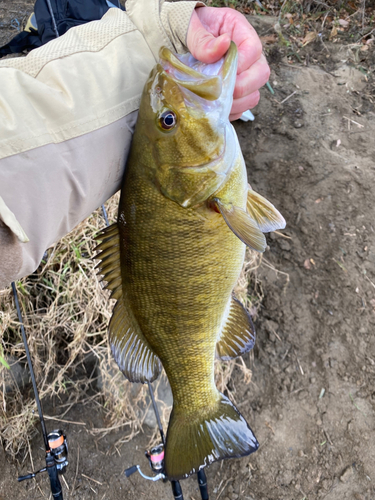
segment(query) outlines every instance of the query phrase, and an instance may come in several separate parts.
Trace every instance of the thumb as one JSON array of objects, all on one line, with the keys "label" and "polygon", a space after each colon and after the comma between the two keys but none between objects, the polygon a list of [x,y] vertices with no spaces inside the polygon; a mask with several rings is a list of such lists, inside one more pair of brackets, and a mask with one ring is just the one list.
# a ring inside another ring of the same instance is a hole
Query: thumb
[{"label": "thumb", "polygon": [[187,37],[187,46],[192,55],[198,60],[204,63],[213,63],[219,60],[228,50],[230,45],[231,39],[229,34],[224,34],[218,37],[216,37],[207,31],[202,24],[195,10],[194,9],[189,25]]}]

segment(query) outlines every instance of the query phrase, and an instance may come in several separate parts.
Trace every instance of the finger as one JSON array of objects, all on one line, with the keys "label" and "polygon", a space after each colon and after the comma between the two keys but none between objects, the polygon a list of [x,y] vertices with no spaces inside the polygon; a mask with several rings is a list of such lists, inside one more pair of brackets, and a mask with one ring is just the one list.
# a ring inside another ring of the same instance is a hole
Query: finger
[{"label": "finger", "polygon": [[260,40],[257,34],[250,24],[246,21],[249,27],[248,34],[247,38],[243,40],[240,44],[237,44],[238,48],[238,64],[237,73],[240,74],[244,71],[250,68],[253,64],[259,60],[262,55],[262,45]]},{"label": "finger", "polygon": [[242,116],[242,113],[238,113],[233,115],[232,114],[229,116],[229,120],[231,121],[234,121],[238,119]]},{"label": "finger", "polygon": [[234,99],[240,98],[250,94],[261,88],[269,79],[270,73],[270,69],[266,59],[264,55],[261,55],[260,59],[253,64],[249,69],[243,72],[237,76],[234,92]]},{"label": "finger", "polygon": [[254,107],[258,104],[260,98],[260,94],[259,91],[256,91],[251,94],[234,100],[233,103],[230,115],[235,115],[239,113],[241,113],[241,114],[245,111]]},{"label": "finger", "polygon": [[194,11],[191,18],[187,36],[187,46],[192,55],[198,60],[204,63],[212,63],[217,61],[226,53],[229,48],[231,39],[229,34],[223,34],[217,37],[215,37],[212,33],[208,32],[202,24],[198,16],[196,11]]},{"label": "finger", "polygon": [[241,13],[230,8],[220,8],[205,7],[194,10],[197,16],[207,31],[217,37],[225,33],[229,35],[230,39],[234,41],[238,48],[238,73],[241,73],[248,68],[259,59],[262,53],[262,46],[259,38],[255,30]]}]

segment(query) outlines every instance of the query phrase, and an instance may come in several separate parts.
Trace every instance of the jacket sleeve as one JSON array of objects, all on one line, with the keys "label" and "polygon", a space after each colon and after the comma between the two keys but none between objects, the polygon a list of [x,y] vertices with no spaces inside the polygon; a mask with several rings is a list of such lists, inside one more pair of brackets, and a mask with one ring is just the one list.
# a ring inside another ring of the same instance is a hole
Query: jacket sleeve
[{"label": "jacket sleeve", "polygon": [[191,15],[198,2],[186,1],[172,3],[155,0],[127,0],[127,12],[112,8],[101,19],[71,29],[62,36],[33,51],[25,57],[7,59],[0,62],[0,255],[7,257],[0,259],[0,290],[12,281],[28,275],[37,268],[46,249],[76,226],[119,189],[134,129],[143,86],[158,57],[159,48],[164,45],[177,52],[186,52],[185,42]]}]

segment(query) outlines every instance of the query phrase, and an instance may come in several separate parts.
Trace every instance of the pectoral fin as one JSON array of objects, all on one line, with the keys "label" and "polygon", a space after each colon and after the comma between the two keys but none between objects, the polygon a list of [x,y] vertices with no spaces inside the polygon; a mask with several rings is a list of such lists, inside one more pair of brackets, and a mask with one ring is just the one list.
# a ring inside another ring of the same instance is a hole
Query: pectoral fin
[{"label": "pectoral fin", "polygon": [[111,297],[118,300],[113,312],[109,327],[109,339],[113,356],[119,367],[130,382],[143,382],[156,380],[161,371],[161,362],[152,350],[142,332],[128,302],[123,290],[122,284],[120,250],[120,240],[117,222],[102,231],[96,238],[103,241],[95,248],[100,252],[95,258],[102,260],[97,266],[107,284],[105,287],[113,291]]},{"label": "pectoral fin", "polygon": [[267,244],[264,236],[257,224],[248,213],[240,208],[228,203],[223,203],[219,198],[214,198],[213,201],[216,207],[223,217],[228,226],[237,237],[244,243],[253,249],[259,252],[264,252]]},{"label": "pectoral fin", "polygon": [[266,199],[251,189],[251,188],[248,189],[247,206],[247,211],[251,217],[255,220],[262,232],[271,232],[276,230],[285,228],[286,224],[285,220],[278,210]]},{"label": "pectoral fin", "polygon": [[250,315],[239,301],[232,296],[229,308],[229,312],[225,323],[222,329],[221,335],[216,347],[216,358],[226,361],[239,356],[249,351],[253,348],[255,341],[255,329]]}]

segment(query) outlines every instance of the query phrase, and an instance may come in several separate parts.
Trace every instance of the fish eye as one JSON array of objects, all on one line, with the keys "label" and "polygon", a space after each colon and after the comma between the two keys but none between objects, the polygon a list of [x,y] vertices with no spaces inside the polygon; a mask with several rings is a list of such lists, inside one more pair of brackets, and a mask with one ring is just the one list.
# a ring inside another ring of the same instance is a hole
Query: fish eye
[{"label": "fish eye", "polygon": [[173,128],[176,124],[177,123],[177,119],[176,114],[172,111],[169,110],[162,113],[159,119],[161,127],[165,130],[169,130]]}]

